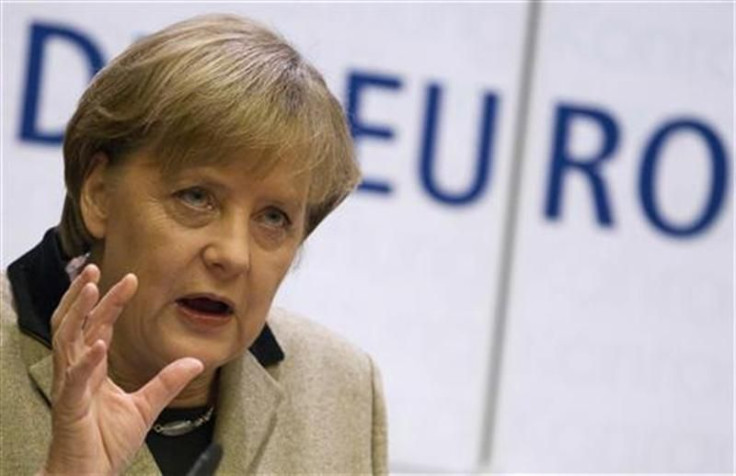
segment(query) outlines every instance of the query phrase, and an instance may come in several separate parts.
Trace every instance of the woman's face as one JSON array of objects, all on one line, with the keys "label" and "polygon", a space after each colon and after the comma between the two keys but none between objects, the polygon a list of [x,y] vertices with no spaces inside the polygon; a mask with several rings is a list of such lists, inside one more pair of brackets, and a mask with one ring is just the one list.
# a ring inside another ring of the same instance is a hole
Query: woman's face
[{"label": "woman's face", "polygon": [[110,353],[111,365],[118,361],[147,379],[174,359],[186,356],[198,357],[210,371],[231,360],[248,348],[263,328],[272,300],[302,241],[309,180],[288,173],[285,168],[278,166],[264,178],[253,179],[238,160],[221,165],[192,167],[164,175],[145,153],[139,153],[112,171],[103,164],[90,175],[84,192],[93,204],[85,213],[85,220],[91,232],[101,239],[101,246],[94,251],[102,272],[100,285],[102,294],[128,272],[136,273],[139,281],[138,291],[116,322]]}]

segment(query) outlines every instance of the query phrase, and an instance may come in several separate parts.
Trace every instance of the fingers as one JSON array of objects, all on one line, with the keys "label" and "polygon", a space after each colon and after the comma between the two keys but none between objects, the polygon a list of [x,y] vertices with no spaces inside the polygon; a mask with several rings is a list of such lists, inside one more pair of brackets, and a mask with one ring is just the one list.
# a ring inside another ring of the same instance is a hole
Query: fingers
[{"label": "fingers", "polygon": [[204,364],[196,358],[186,357],[177,360],[167,366],[143,387],[134,394],[142,400],[140,408],[142,414],[146,420],[146,424],[150,426],[164,407],[180,393],[182,389],[204,370]]},{"label": "fingers", "polygon": [[82,401],[85,393],[89,388],[88,384],[95,369],[102,363],[105,358],[107,350],[107,346],[102,340],[98,340],[92,346],[88,347],[80,359],[72,365],[66,369],[66,376],[63,387],[61,391],[60,400],[69,405]]},{"label": "fingers", "polygon": [[137,277],[132,274],[127,274],[111,288],[93,310],[90,314],[85,327],[85,342],[89,345],[101,338],[108,346],[112,337],[112,326],[120,315],[125,306],[135,294],[137,290],[138,282]]},{"label": "fingers", "polygon": [[[112,325],[120,314],[124,306],[137,291],[137,278],[129,274],[115,284],[99,303],[99,290],[97,286],[100,276],[100,271],[96,266],[92,265],[86,267],[72,284],[60,303],[54,315],[56,329],[53,335],[54,363],[54,382],[52,388],[52,398],[56,399],[66,387],[66,380],[71,377],[70,371],[80,365],[85,371],[81,373],[86,376],[90,357],[99,358],[96,341],[101,341],[105,352],[112,338]],[[96,361],[92,368],[100,362]]]},{"label": "fingers", "polygon": [[52,316],[51,320],[52,336],[59,327],[61,321],[77,298],[80,292],[87,283],[91,282],[97,284],[100,277],[100,270],[96,265],[91,264],[86,266],[78,276],[74,279],[69,288],[64,295]]},{"label": "fingers", "polygon": [[95,265],[85,268],[85,272],[89,273],[86,279],[92,279],[83,284],[85,278],[78,277],[65,295],[65,299],[74,297],[73,301],[61,302],[54,316],[61,316],[58,320],[58,338],[66,342],[73,342],[84,327],[85,344],[90,345],[101,338],[108,346],[112,336],[112,326],[124,307],[136,292],[138,283],[136,276],[131,273],[125,276],[109,290],[99,303],[95,306],[99,292],[96,286],[96,282],[99,277],[99,271]]},{"label": "fingers", "polygon": [[63,348],[72,345],[76,345],[81,335],[82,327],[87,315],[93,308],[98,299],[99,292],[95,283],[87,282],[82,287],[72,305],[61,319],[56,333],[54,336],[54,347],[59,346]]},{"label": "fingers", "polygon": [[56,401],[64,387],[69,369],[77,363],[79,358],[84,355],[84,348],[82,344],[81,334],[82,324],[87,314],[92,308],[97,300],[98,292],[95,284],[87,281],[76,293],[76,298],[58,322],[58,328],[53,335],[53,352],[54,374],[52,389],[52,400]]}]

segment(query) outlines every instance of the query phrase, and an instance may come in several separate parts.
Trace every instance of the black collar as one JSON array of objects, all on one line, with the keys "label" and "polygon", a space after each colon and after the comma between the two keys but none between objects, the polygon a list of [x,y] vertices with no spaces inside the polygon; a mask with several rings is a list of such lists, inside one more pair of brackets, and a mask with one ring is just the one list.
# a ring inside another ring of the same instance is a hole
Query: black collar
[{"label": "black collar", "polygon": [[[49,229],[39,244],[8,266],[7,274],[10,281],[18,315],[18,323],[21,330],[51,348],[50,318],[70,284],[65,268],[68,259],[63,255],[56,230]],[[266,325],[249,350],[264,368],[284,360],[284,354],[270,328]]]}]

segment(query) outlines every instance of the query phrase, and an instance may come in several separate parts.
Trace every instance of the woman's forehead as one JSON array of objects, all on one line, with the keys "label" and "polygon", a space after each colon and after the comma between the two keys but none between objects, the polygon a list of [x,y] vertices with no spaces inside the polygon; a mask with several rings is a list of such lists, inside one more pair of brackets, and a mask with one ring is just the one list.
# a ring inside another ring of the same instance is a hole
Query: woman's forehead
[{"label": "woman's forehead", "polygon": [[211,143],[203,143],[182,147],[178,144],[164,145],[155,145],[145,149],[140,152],[149,163],[162,169],[174,171],[191,167],[220,166],[232,167],[248,171],[255,176],[266,176],[274,169],[279,168],[286,170],[290,169],[298,173],[309,170],[313,164],[311,158],[315,152],[305,147],[290,147],[280,146],[258,147],[246,147],[234,145]]},{"label": "woman's forehead", "polygon": [[311,175],[309,169],[299,165],[296,158],[283,156],[273,157],[267,152],[249,150],[227,156],[216,156],[204,157],[199,160],[194,158],[184,161],[167,161],[151,151],[145,151],[130,157],[128,164],[134,167],[140,167],[153,171],[164,182],[172,182],[177,180],[190,178],[232,184],[233,188],[239,185],[251,187],[255,184],[281,189],[285,191],[293,190],[299,196],[310,187]]}]

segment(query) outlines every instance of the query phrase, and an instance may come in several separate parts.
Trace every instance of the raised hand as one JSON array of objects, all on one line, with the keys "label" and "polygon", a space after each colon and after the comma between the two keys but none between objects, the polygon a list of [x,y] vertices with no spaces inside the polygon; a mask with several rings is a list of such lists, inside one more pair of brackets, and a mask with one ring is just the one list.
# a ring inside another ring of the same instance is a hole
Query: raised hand
[{"label": "raised hand", "polygon": [[126,304],[137,291],[137,278],[129,273],[112,287],[100,301],[97,284],[100,276],[99,268],[89,264],[73,282],[61,301],[52,318],[54,377],[52,392],[52,439],[47,460],[42,472],[48,474],[118,474],[124,470],[143,443],[146,435],[161,410],[194,378],[203,371],[203,364],[195,358],[182,358],[168,365],[138,391],[127,394],[109,378],[107,372],[107,351],[113,335],[113,325]]}]

